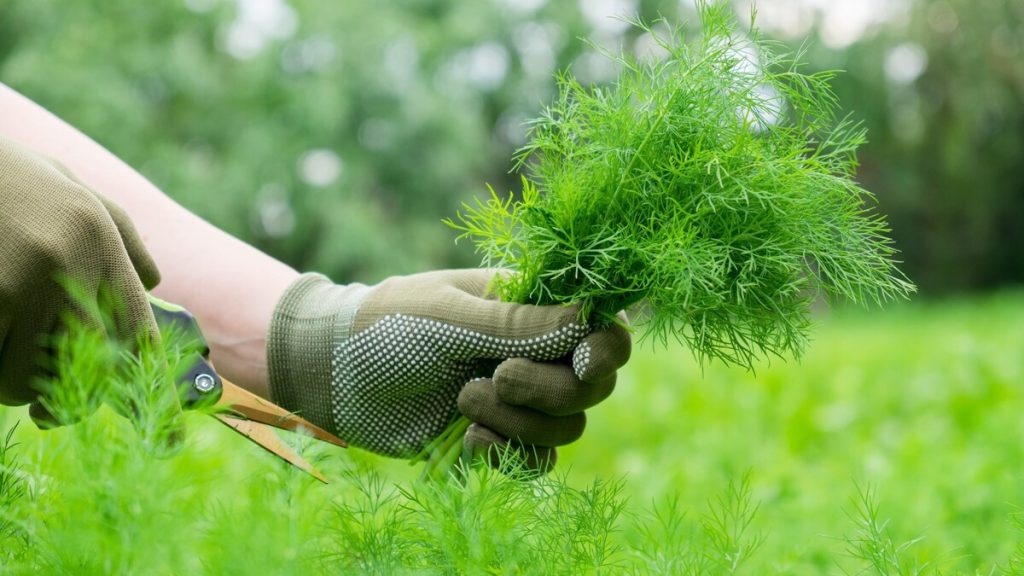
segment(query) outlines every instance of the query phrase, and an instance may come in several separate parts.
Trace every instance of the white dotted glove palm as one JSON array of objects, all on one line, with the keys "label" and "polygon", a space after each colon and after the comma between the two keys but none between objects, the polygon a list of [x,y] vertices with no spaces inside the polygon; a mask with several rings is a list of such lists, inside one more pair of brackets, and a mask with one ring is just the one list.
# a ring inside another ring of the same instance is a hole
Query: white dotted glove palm
[{"label": "white dotted glove palm", "polygon": [[586,422],[582,411],[607,397],[615,385],[615,370],[629,358],[629,335],[621,328],[591,333],[578,320],[578,307],[507,304],[486,296],[493,270],[452,270],[389,278],[377,286],[335,285],[321,275],[305,274],[287,290],[276,310],[267,345],[272,399],[359,447],[390,456],[411,457],[442,432],[458,410],[480,425],[471,427],[466,440],[475,447],[511,441],[547,451],[578,439]]}]

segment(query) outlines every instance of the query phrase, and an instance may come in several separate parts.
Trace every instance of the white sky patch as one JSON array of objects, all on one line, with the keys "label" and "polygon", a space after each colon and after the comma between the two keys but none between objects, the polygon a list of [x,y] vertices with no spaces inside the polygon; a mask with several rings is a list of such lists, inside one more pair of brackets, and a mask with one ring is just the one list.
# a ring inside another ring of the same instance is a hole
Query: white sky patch
[{"label": "white sky patch", "polygon": [[403,92],[412,85],[414,79],[419,69],[420,54],[415,42],[412,38],[402,37],[389,44],[385,49],[383,62],[384,70],[391,86],[398,92]]},{"label": "white sky patch", "polygon": [[322,35],[318,35],[302,40],[289,43],[282,52],[281,59],[281,66],[284,71],[291,73],[316,72],[325,70],[335,61],[337,54],[337,46],[331,38]]},{"label": "white sky patch", "polygon": [[512,34],[513,42],[519,55],[522,67],[528,76],[539,78],[548,78],[554,70],[557,63],[557,52],[564,41],[565,32],[559,25],[548,22],[531,22],[522,23],[514,29]]},{"label": "white sky patch", "polygon": [[757,6],[757,26],[768,32],[791,40],[806,37],[816,22],[819,24],[819,34],[823,44],[834,49],[843,49],[863,38],[879,25],[905,16],[909,8],[907,0],[743,0],[737,4],[736,10],[741,21],[749,17],[751,8]]},{"label": "white sky patch", "polygon": [[292,232],[295,226],[295,214],[288,200],[284,190],[279,184],[266,184],[259,192],[257,199],[257,216],[259,229],[268,236],[277,238],[286,236]]},{"label": "white sky patch", "polygon": [[528,15],[533,13],[542,7],[547,4],[547,0],[494,0],[495,4],[513,13]]},{"label": "white sky patch", "polygon": [[509,57],[507,50],[503,45],[495,42],[487,42],[474,47],[469,54],[468,78],[473,84],[482,89],[490,89],[497,88],[504,80],[508,71]]},{"label": "white sky patch", "polygon": [[260,54],[271,41],[290,38],[296,31],[298,24],[298,17],[294,9],[284,0],[236,0],[236,18],[228,24],[223,37],[224,49],[232,56],[239,59],[250,59]]},{"label": "white sky patch", "polygon": [[584,84],[605,82],[610,81],[617,77],[619,73],[619,66],[616,62],[604,55],[592,50],[587,50],[579,56],[572,64],[571,68],[574,75]]},{"label": "white sky patch", "polygon": [[926,70],[928,63],[927,53],[921,45],[911,42],[907,42],[896,46],[889,49],[885,57],[884,68],[887,79],[895,85],[907,85],[913,83]]},{"label": "white sky patch", "polygon": [[314,149],[306,152],[299,158],[298,167],[300,178],[309,185],[319,187],[326,187],[336,182],[341,175],[343,168],[342,160],[338,154],[328,149]]},{"label": "white sky patch", "polygon": [[495,123],[495,130],[497,134],[502,140],[518,147],[526,143],[528,129],[526,124],[529,119],[527,115],[522,112],[513,110],[508,110],[501,114]]},{"label": "white sky patch", "polygon": [[502,44],[495,42],[484,42],[455,54],[445,66],[442,72],[442,79],[466,83],[479,90],[492,90],[500,86],[504,81],[507,75],[509,64],[509,55],[507,50]]},{"label": "white sky patch", "polygon": [[871,25],[877,21],[878,15],[877,7],[872,5],[877,2],[862,0],[847,0],[834,2],[820,13],[822,21],[820,30],[821,38],[824,44],[834,49],[841,49],[851,45],[863,37]]},{"label": "white sky patch", "polygon": [[804,38],[810,33],[815,21],[815,11],[807,0],[743,0],[736,3],[736,12],[741,22],[746,23],[752,8],[757,7],[757,26],[763,30],[777,36],[791,40]]},{"label": "white sky patch", "polygon": [[594,30],[613,33],[620,33],[629,28],[630,24],[619,19],[624,16],[631,17],[636,15],[637,9],[637,0],[580,0],[579,4],[581,13]]}]

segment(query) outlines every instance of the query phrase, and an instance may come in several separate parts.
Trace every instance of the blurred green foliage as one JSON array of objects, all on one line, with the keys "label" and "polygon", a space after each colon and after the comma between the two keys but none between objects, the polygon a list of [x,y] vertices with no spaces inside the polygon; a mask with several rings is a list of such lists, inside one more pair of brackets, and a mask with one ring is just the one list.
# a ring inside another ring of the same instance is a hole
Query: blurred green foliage
[{"label": "blurred green foliage", "polygon": [[[469,246],[456,246],[440,221],[489,182],[500,192],[519,188],[509,162],[514,149],[523,143],[524,121],[536,116],[554,94],[553,71],[568,67],[583,81],[607,81],[615,75],[579,39],[586,36],[605,47],[646,50],[646,40],[606,15],[638,12],[646,18],[692,19],[692,3],[645,0],[518,1],[392,0],[356,3],[325,0],[82,0],[5,0],[0,3],[0,80],[30,96],[105,144],[180,201],[213,222],[299,268],[324,271],[338,280],[376,280],[387,274],[476,263]],[[874,21],[850,46],[835,50],[814,37],[815,24],[828,28],[825,11],[855,5],[761,1],[763,22],[802,18],[811,24],[784,38],[797,44],[811,36],[810,65],[848,69],[836,84],[842,107],[867,123],[871,143],[863,149],[861,177],[889,217],[908,273],[926,293],[987,287],[1024,280],[1024,34],[1024,5],[1015,0],[911,0],[884,4],[891,17]]]},{"label": "blurred green foliage", "polygon": [[[749,574],[1001,574],[1021,535],[1015,519],[1021,512],[1021,478],[1024,473],[1024,422],[1017,416],[1024,407],[1024,359],[1016,352],[1024,341],[1024,294],[1005,293],[995,296],[893,306],[877,313],[848,309],[820,319],[813,342],[799,364],[781,363],[758,367],[756,374],[717,365],[700,368],[685,349],[654,354],[643,346],[623,371],[613,398],[588,412],[588,433],[560,454],[574,482],[586,482],[598,469],[607,474],[629,474],[628,487],[638,505],[677,492],[686,506],[714,498],[728,480],[751,472],[754,500],[761,502],[755,527],[770,535]],[[860,569],[845,538],[859,538],[861,495],[869,489],[877,495],[881,518],[897,544],[923,538],[905,553],[922,571]]]},{"label": "blurred green foliage", "polygon": [[552,71],[580,53],[579,36],[589,33],[575,6],[552,5],[526,14],[491,3],[417,0],[344,4],[327,0],[228,2],[213,0],[141,2],[126,0],[65,3],[58,0],[9,0],[0,5],[0,79],[34,99],[106,145],[187,206],[222,227],[298,267],[324,271],[339,279],[372,278],[434,266],[476,263],[467,246],[459,255],[442,220],[489,181],[503,188],[513,149],[521,143],[522,123],[553,93]]},{"label": "blurred green foliage", "polygon": [[1024,282],[1024,145],[1024,3],[1017,0],[915,0],[906,12],[844,51],[817,50],[816,64],[848,70],[835,84],[843,105],[866,123],[870,143],[861,150],[860,181],[879,196],[881,210],[889,216],[895,238],[906,259],[905,271],[928,293],[962,291]]}]

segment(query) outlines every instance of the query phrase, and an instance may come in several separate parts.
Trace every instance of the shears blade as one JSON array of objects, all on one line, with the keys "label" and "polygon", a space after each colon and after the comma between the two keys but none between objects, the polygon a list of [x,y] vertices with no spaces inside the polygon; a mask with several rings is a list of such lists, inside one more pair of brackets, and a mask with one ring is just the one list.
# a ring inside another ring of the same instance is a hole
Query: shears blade
[{"label": "shears blade", "polygon": [[271,430],[261,423],[220,413],[215,415],[218,420],[280,458],[309,474],[324,484],[328,483],[327,478],[290,446],[285,443]]},{"label": "shears blade", "polygon": [[306,472],[326,484],[326,478],[311,464],[277,436],[271,428],[278,428],[298,432],[307,432],[315,438],[342,447],[348,447],[344,441],[299,416],[236,385],[218,375],[222,394],[213,409],[218,410],[214,415],[218,420],[280,458]]},{"label": "shears blade", "polygon": [[237,413],[248,419],[281,429],[300,432],[305,431],[317,439],[342,447],[348,447],[346,442],[299,416],[271,402],[232,383],[221,377],[223,387],[220,399],[215,405]]}]

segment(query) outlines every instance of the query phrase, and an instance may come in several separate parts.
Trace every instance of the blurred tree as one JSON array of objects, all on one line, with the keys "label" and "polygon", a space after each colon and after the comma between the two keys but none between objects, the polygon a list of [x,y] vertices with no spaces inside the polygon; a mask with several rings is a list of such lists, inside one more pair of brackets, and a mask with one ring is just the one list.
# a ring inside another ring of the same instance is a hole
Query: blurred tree
[{"label": "blurred tree", "polygon": [[905,271],[927,292],[938,293],[995,287],[1002,284],[1024,282],[1024,4],[1018,0],[918,0],[910,2],[906,12],[843,52],[816,51],[816,64],[848,70],[835,84],[842,102],[868,125],[870,143],[861,150],[861,181],[879,196],[881,210],[889,216],[897,243],[906,261]]},{"label": "blurred tree", "polygon": [[389,273],[409,272],[431,266],[474,265],[468,246],[454,247],[452,233],[439,222],[489,181],[498,189],[511,189],[517,180],[507,174],[513,150],[523,142],[522,122],[535,115],[553,93],[552,72],[577,58],[584,48],[579,38],[592,32],[575,4],[512,1],[469,3],[452,0],[398,0],[370,3],[338,3],[327,0],[196,0],[174,1],[94,0],[71,3],[54,0],[8,0],[0,5],[0,79],[67,119],[131,163],[178,200],[220,226],[301,269],[319,269],[341,280],[375,280]]},{"label": "blurred tree", "polygon": [[[371,3],[341,3],[325,0],[83,0],[4,0],[0,5],[0,78],[95,137],[197,213],[300,269],[318,269],[340,280],[374,281],[388,274],[477,263],[467,244],[456,247],[441,220],[490,182],[499,191],[518,189],[517,176],[508,174],[512,152],[524,141],[524,125],[553,96],[553,71],[569,67],[584,81],[609,81],[617,71],[578,38],[587,37],[606,48],[648,51],[650,42],[607,14],[640,14],[647,19],[692,17],[692,2],[645,0],[489,0],[383,0]],[[906,0],[893,18],[881,19],[847,49],[814,48],[809,56],[813,66],[848,69],[835,83],[843,104],[867,123],[871,143],[863,149],[861,178],[879,197],[881,210],[889,216],[910,276],[929,292],[987,287],[1024,279],[1024,4],[1015,0]],[[762,1],[761,22],[801,22],[796,3]],[[820,12],[839,9],[805,1]]]}]

